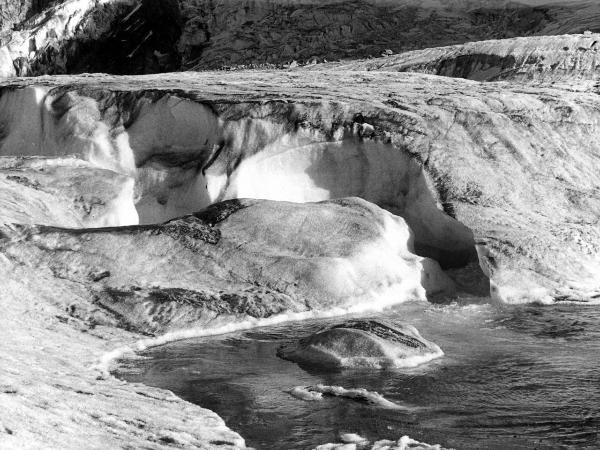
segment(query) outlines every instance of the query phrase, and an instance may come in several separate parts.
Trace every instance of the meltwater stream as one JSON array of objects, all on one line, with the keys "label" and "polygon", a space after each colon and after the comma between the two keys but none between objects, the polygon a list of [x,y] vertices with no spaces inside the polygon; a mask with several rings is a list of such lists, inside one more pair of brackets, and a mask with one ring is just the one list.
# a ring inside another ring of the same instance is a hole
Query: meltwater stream
[{"label": "meltwater stream", "polygon": [[[215,337],[175,342],[144,352],[145,358],[122,361],[116,375],[126,380],[169,389],[184,399],[215,411],[252,446],[261,449],[309,449],[328,442],[339,442],[340,433],[356,433],[370,440],[397,439],[404,435],[420,441],[458,449],[598,448],[600,444],[600,306],[568,305],[541,306],[437,305],[410,303],[399,305],[384,316],[416,326],[424,337],[438,343],[446,356],[415,369],[398,369],[385,371],[347,370],[332,373],[279,359],[275,354],[278,347],[343,319],[294,323]],[[329,397],[316,401],[303,401],[288,394],[293,387],[318,384],[365,389],[376,392],[408,409],[385,409],[343,398]]]}]

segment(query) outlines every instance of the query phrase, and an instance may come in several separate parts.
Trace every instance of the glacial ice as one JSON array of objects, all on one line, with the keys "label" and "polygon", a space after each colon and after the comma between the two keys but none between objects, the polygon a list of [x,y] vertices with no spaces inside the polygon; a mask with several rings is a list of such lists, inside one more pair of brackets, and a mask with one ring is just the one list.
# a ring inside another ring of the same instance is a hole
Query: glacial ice
[{"label": "glacial ice", "polygon": [[[39,155],[50,157],[73,155],[101,168],[136,179],[132,198],[120,200],[114,214],[97,223],[107,225],[131,224],[138,216],[140,224],[155,223],[197,211],[223,199],[248,197],[299,202],[326,200],[348,196],[360,196],[404,218],[411,229],[410,248],[417,254],[438,261],[444,269],[464,267],[477,261],[473,232],[442,211],[428,180],[419,164],[389,143],[368,137],[374,130],[366,124],[337,127],[331,138],[322,132],[259,118],[223,119],[204,104],[167,94],[155,99],[142,97],[132,102],[110,94],[84,95],[78,91],[57,93],[47,87],[27,87],[22,89],[5,89],[0,98],[0,122],[5,136],[0,145],[0,155]],[[459,288],[480,295],[488,293],[485,278],[477,266],[471,265],[477,275],[472,286],[464,285]],[[423,278],[423,285],[435,286],[442,280]],[[115,115],[128,125],[115,123]],[[135,201],[135,212],[130,206]]]},{"label": "glacial ice", "polygon": [[433,445],[418,441],[407,436],[402,436],[398,441],[384,440],[376,441],[373,446],[371,450],[445,450],[441,445],[437,444]]},{"label": "glacial ice", "polygon": [[372,368],[376,369],[389,368],[413,367],[443,356],[443,352],[437,345],[422,338],[418,331],[410,325],[363,319],[364,320],[350,320],[304,338],[298,342],[278,349],[278,356],[303,364],[337,369],[342,368]]},{"label": "glacial ice", "polygon": [[433,445],[418,441],[407,436],[403,436],[396,441],[390,440],[381,440],[375,441],[371,446],[368,441],[364,440],[356,442],[330,443],[319,445],[313,450],[355,450],[359,449],[364,450],[447,450],[438,444]]}]

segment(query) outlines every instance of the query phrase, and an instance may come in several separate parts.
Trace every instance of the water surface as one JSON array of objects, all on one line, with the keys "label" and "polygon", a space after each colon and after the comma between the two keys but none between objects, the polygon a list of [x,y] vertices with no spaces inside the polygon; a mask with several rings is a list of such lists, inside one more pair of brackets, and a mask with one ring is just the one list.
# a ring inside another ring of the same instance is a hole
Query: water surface
[{"label": "water surface", "polygon": [[[349,370],[331,373],[276,358],[277,347],[320,329],[326,324],[339,323],[341,319],[296,323],[220,336],[175,342],[144,352],[145,359],[123,361],[116,375],[127,380],[168,389],[187,400],[217,412],[231,428],[240,433],[249,445],[261,449],[309,449],[326,442],[339,442],[340,433],[357,433],[371,440],[397,439],[403,435],[425,442],[460,449],[600,448],[600,306],[582,306],[574,305],[493,307],[488,305],[442,306],[409,302],[380,315],[417,326],[424,337],[437,343],[446,352],[444,357],[415,369],[379,371]],[[388,399],[409,407],[407,411],[383,409],[341,398],[327,398],[315,402],[301,401],[287,393],[292,387],[317,383],[377,391]]]}]

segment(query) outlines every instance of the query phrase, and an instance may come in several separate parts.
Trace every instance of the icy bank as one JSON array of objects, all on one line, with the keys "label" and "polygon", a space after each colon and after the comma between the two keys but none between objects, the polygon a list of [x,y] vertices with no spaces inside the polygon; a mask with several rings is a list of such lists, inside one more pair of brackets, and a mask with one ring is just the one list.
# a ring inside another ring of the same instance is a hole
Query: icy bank
[{"label": "icy bank", "polygon": [[77,228],[88,227],[119,226],[137,224],[139,219],[134,202],[134,179],[110,170],[100,169],[94,164],[75,158],[0,157],[0,224],[42,224]]},{"label": "icy bank", "polygon": [[135,178],[134,200],[141,223],[154,223],[197,211],[215,202],[240,196],[302,202],[358,195],[403,218],[412,232],[412,248],[417,255],[436,260],[461,291],[509,302],[550,301],[554,298],[584,300],[599,293],[600,244],[597,157],[598,114],[596,94],[545,88],[510,88],[504,84],[488,84],[416,74],[331,71],[255,72],[185,74],[120,78],[97,76],[16,80],[5,85],[0,95],[1,155],[56,155],[74,154],[101,168]]},{"label": "icy bank", "polygon": [[80,316],[90,316],[95,322],[121,326],[147,333],[155,333],[210,324],[211,328],[251,317],[259,319],[277,315],[336,309],[368,308],[376,310],[407,300],[425,300],[427,296],[452,295],[455,285],[434,261],[414,255],[409,248],[410,233],[405,221],[361,199],[343,199],[328,202],[299,204],[256,200],[233,200],[217,204],[199,213],[159,225],[74,230],[48,227],[21,227],[5,231],[0,251],[13,260],[27,261],[42,270],[50,270],[61,277],[86,286],[94,292],[94,303],[89,311],[75,311]]},{"label": "icy bank", "polygon": [[0,299],[3,309],[0,319],[2,334],[0,347],[0,449],[68,449],[147,448],[156,450],[174,446],[190,449],[218,448],[231,450],[245,447],[243,438],[229,429],[215,413],[184,401],[167,391],[138,384],[130,384],[111,378],[99,378],[99,372],[92,368],[99,357],[121,343],[135,340],[141,336],[113,327],[95,326],[92,322],[78,319],[67,306],[76,305],[83,307],[91,301],[89,293],[82,285],[57,277],[48,269],[32,270],[26,265],[10,262],[3,253],[0,260]]}]

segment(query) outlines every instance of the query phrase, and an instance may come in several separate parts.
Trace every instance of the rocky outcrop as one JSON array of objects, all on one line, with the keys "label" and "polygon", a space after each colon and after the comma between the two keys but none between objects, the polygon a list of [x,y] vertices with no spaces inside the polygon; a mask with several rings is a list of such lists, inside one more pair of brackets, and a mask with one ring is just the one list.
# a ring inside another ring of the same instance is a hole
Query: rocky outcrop
[{"label": "rocky outcrop", "polygon": [[64,0],[48,3],[50,7],[13,26],[13,32],[5,32],[0,39],[0,77],[19,75],[23,76],[67,72],[73,63],[71,56],[77,59],[79,45],[73,43],[74,39],[86,42],[100,40],[111,32],[111,28],[118,19],[137,4],[136,0]]},{"label": "rocky outcrop", "polygon": [[54,3],[57,3],[61,0],[6,0],[2,0],[0,3],[0,36],[7,32],[11,31],[13,27],[18,28],[20,24],[35,15],[39,14]]},{"label": "rocky outcrop", "polygon": [[282,347],[278,351],[278,356],[305,365],[336,369],[345,368],[372,368],[376,369],[406,367],[413,367],[444,355],[437,345],[424,339],[415,328],[409,325],[404,325],[373,320],[354,320],[337,325],[304,338],[296,343]]},{"label": "rocky outcrop", "polygon": [[40,2],[27,9],[28,2],[17,2],[13,9],[7,9],[8,24],[17,23],[17,30],[0,38],[0,76],[91,72],[128,73],[151,73],[182,69],[200,70],[226,67],[284,65],[296,60],[302,64],[341,59],[378,56],[385,52],[394,53],[492,38],[500,39],[526,35],[555,35],[596,30],[600,9],[597,3],[586,0],[546,2],[525,0],[519,2],[478,0],[445,2],[437,0],[367,1],[359,0],[340,2],[273,0],[264,1],[232,0],[213,2],[202,0],[96,0],[92,2],[80,0],[66,0],[39,12],[48,2]]}]

